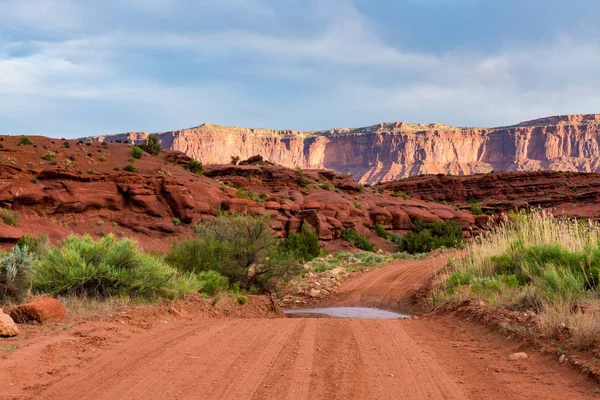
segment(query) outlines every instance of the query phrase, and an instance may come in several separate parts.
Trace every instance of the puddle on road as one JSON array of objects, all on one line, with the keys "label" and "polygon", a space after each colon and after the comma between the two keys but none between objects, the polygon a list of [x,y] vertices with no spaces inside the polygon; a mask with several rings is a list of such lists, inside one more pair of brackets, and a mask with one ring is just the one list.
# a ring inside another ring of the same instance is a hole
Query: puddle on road
[{"label": "puddle on road", "polygon": [[284,310],[287,316],[291,318],[361,318],[385,318],[389,319],[400,318],[409,318],[412,316],[374,308],[358,307],[331,307],[327,308],[294,309],[288,309]]}]

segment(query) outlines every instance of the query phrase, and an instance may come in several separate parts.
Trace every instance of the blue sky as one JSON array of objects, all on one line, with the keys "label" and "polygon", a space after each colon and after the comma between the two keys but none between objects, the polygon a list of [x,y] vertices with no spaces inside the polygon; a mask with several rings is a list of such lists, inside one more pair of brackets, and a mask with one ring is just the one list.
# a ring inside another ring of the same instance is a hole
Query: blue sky
[{"label": "blue sky", "polygon": [[71,137],[128,131],[161,131],[195,126],[205,122],[225,125],[306,130],[364,126],[386,121],[439,122],[462,126],[499,126],[556,114],[600,112],[600,2],[591,0],[269,0],[0,0],[0,133]]}]

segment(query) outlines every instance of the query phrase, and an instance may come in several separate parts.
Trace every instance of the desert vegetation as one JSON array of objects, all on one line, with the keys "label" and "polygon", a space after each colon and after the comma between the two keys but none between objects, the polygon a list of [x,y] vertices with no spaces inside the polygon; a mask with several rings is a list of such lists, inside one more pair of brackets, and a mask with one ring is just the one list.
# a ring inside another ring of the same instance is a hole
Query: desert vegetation
[{"label": "desert vegetation", "polygon": [[401,237],[399,246],[401,250],[411,254],[424,253],[431,251],[438,248],[459,248],[463,246],[462,229],[453,221],[449,221],[439,222],[428,224],[416,223],[412,231]]},{"label": "desert vegetation", "polygon": [[214,271],[226,277],[230,285],[237,285],[244,290],[250,290],[254,292],[273,291],[278,280],[289,278],[298,272],[301,262],[314,258],[320,251],[316,234],[304,226],[299,234],[291,234],[289,238],[281,243],[269,228],[270,219],[266,217],[250,216],[239,214],[222,213],[215,219],[205,223],[198,224],[196,228],[197,236],[191,239],[175,243],[172,250],[165,258],[170,265],[185,272],[197,274],[208,271]]},{"label": "desert vegetation", "polygon": [[292,234],[284,241],[279,240],[269,229],[269,217],[257,217],[235,214],[221,213],[215,220],[196,225],[197,236],[191,239],[176,243],[168,254],[153,254],[143,251],[135,241],[109,234],[96,240],[90,236],[69,236],[51,247],[44,236],[24,236],[9,253],[0,253],[0,301],[21,302],[29,294],[46,293],[65,298],[108,299],[126,297],[133,299],[153,300],[160,297],[175,298],[193,292],[198,292],[211,297],[219,292],[230,290],[241,304],[245,302],[245,294],[250,291],[256,293],[273,291],[279,280],[289,278],[297,273],[302,263],[319,255],[321,250],[316,233],[304,225],[298,234]]},{"label": "desert vegetation", "polygon": [[600,226],[595,222],[572,219],[555,219],[549,212],[540,210],[532,213],[521,212],[511,214],[509,218],[490,232],[467,245],[468,253],[464,258],[450,262],[440,277],[440,281],[434,292],[435,303],[456,299],[477,298],[492,305],[505,307],[509,309],[535,311],[540,315],[540,330],[551,339],[566,335],[577,348],[585,348],[596,344],[600,335],[600,320],[596,313],[600,304],[598,293],[600,277]]}]

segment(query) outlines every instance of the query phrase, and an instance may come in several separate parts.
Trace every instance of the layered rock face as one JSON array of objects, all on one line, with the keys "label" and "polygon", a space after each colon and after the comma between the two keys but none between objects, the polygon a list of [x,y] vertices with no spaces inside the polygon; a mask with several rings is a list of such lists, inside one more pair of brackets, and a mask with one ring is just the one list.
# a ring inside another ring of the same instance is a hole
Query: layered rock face
[{"label": "layered rock face", "polygon": [[[249,129],[204,124],[195,128],[154,134],[160,139],[163,148],[181,151],[206,164],[221,164],[230,162],[231,156],[237,156],[243,159],[258,154],[275,163],[292,168],[326,168],[351,175],[363,184],[394,180],[421,174],[442,174],[465,175],[495,171],[567,170],[585,172],[600,172],[600,115],[590,114],[550,117],[526,122],[511,126],[498,128],[460,128],[439,124],[425,124],[385,123],[363,128],[339,128],[326,131],[304,132],[288,130]],[[150,135],[140,131],[115,135],[94,137],[99,141],[128,140],[141,143]]]}]

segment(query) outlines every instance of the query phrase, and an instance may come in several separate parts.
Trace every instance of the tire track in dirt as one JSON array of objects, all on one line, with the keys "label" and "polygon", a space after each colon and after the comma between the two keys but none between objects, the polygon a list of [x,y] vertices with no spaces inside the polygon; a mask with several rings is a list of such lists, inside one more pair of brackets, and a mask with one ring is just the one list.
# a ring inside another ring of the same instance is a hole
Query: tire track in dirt
[{"label": "tire track in dirt", "polygon": [[[595,399],[598,385],[551,358],[531,352],[530,359],[514,362],[505,359],[512,352],[529,349],[479,325],[450,316],[427,316],[421,319],[399,320],[324,319],[264,319],[176,320],[113,344],[94,359],[63,371],[49,387],[31,391],[23,390],[21,398],[60,399],[257,399],[487,399],[494,400],[517,399]],[[364,305],[365,301],[398,306],[400,300],[406,299],[428,279],[434,269],[444,264],[445,259],[440,258],[413,262],[395,262],[350,281],[345,291],[345,305]],[[381,287],[383,295],[379,301],[371,296]]]},{"label": "tire track in dirt", "polygon": [[442,256],[437,258],[413,261],[394,261],[382,267],[364,273],[350,280],[339,289],[333,298],[324,300],[320,303],[319,307],[348,306],[356,306],[371,307],[390,310],[399,312],[410,313],[414,311],[413,297],[427,282],[439,268],[446,264],[448,257]]}]

